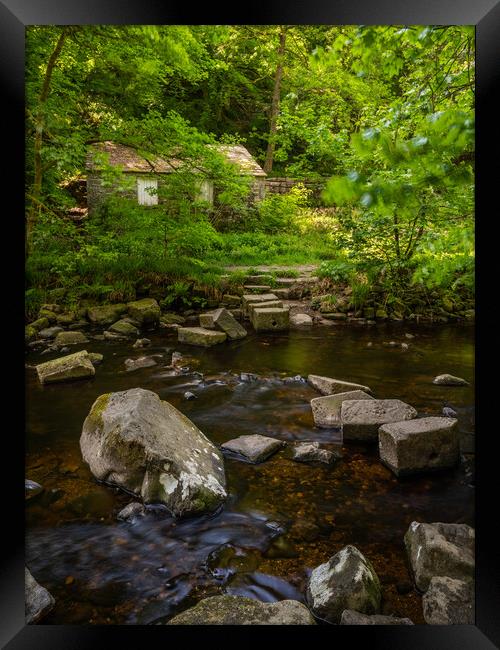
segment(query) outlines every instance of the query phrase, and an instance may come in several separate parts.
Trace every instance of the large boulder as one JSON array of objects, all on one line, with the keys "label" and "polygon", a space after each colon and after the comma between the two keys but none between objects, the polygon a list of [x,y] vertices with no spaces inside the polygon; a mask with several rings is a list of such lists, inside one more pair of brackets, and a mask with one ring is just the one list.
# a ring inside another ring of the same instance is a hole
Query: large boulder
[{"label": "large boulder", "polygon": [[343,625],[415,625],[409,618],[400,618],[392,616],[376,615],[368,615],[352,610],[344,610],[341,617],[340,624]]},{"label": "large boulder", "polygon": [[428,589],[422,599],[423,613],[426,623],[430,625],[475,625],[474,583],[470,581],[464,581],[442,576],[432,578]]},{"label": "large boulder", "polygon": [[464,580],[473,579],[475,563],[474,555],[475,533],[474,529],[465,524],[425,523],[412,522],[404,538],[406,549],[417,588],[425,592],[434,576],[444,576]]},{"label": "large boulder", "polygon": [[75,331],[62,331],[57,334],[55,338],[54,344],[58,347],[63,347],[67,345],[75,345],[87,343],[88,341],[87,337],[81,332]]},{"label": "large boulder", "polygon": [[461,378],[448,374],[445,374],[437,376],[433,379],[433,383],[437,385],[454,386],[468,386],[469,382]]},{"label": "large boulder", "polygon": [[397,399],[379,400],[364,400],[350,400],[342,402],[341,411],[341,422],[343,438],[347,440],[357,440],[368,441],[377,440],[379,427],[384,424],[412,419],[416,417],[417,411],[411,406]]},{"label": "large boulder", "polygon": [[43,329],[38,333],[40,338],[44,339],[48,339],[55,338],[56,335],[64,331],[62,327],[58,326],[51,326],[53,327],[48,327]]},{"label": "large boulder", "polygon": [[227,337],[226,333],[214,330],[211,330],[200,327],[179,327],[177,331],[178,333],[178,341],[181,343],[205,347],[209,347],[224,342]]},{"label": "large boulder", "polygon": [[100,326],[107,326],[117,321],[123,313],[124,314],[127,310],[127,305],[119,303],[121,304],[113,304],[87,308],[87,318],[93,325]]},{"label": "large boulder", "polygon": [[78,379],[85,379],[95,375],[95,370],[91,360],[86,350],[85,350],[39,364],[36,367],[39,379],[42,384],[70,381]]},{"label": "large boulder", "polygon": [[457,420],[449,417],[427,417],[382,425],[379,429],[379,449],[381,461],[398,476],[402,476],[429,470],[444,468],[456,465],[459,459],[459,441],[457,431]]},{"label": "large boulder", "polygon": [[317,567],[312,571],[307,588],[307,601],[311,609],[318,617],[331,623],[339,624],[343,610],[350,609],[367,614],[375,614],[379,612],[381,600],[381,586],[377,575],[371,564],[356,547],[349,545],[333,556],[325,563]]},{"label": "large boulder", "polygon": [[206,598],[193,607],[172,618],[166,625],[314,625],[315,622],[308,609],[302,603],[292,600],[285,600],[272,603],[268,603],[241,596],[223,595]]},{"label": "large boulder", "polygon": [[141,327],[154,327],[159,323],[161,312],[158,302],[152,298],[145,298],[140,300],[134,301],[127,304],[128,311],[128,315],[139,322]]},{"label": "large boulder", "polygon": [[141,388],[101,395],[94,403],[83,425],[80,444],[83,457],[97,479],[122,488],[141,497],[145,503],[163,503],[176,516],[191,515],[215,510],[226,498],[224,469],[222,454],[190,420],[169,403],[161,400],[155,393]]},{"label": "large boulder", "polygon": [[267,308],[256,308],[252,310],[251,317],[251,321],[254,328],[257,332],[262,331],[283,331],[289,329],[289,308]]},{"label": "large boulder", "polygon": [[27,624],[36,623],[44,617],[54,606],[55,600],[51,594],[34,579],[29,570],[25,566],[25,619]]},{"label": "large boulder", "polygon": [[243,326],[224,308],[219,308],[213,312],[213,323],[216,328],[226,333],[229,339],[240,339],[247,336],[247,332]]},{"label": "large boulder", "polygon": [[250,435],[242,435],[235,439],[227,441],[221,445],[221,448],[231,452],[242,456],[252,463],[257,463],[265,460],[277,451],[283,446],[283,442],[270,437],[256,434]]},{"label": "large boulder", "polygon": [[315,426],[323,428],[341,427],[341,409],[342,403],[346,400],[353,400],[374,399],[370,394],[360,390],[355,390],[314,398],[310,401]]},{"label": "large boulder", "polygon": [[290,324],[295,327],[310,326],[313,324],[313,318],[306,313],[295,313],[290,316]]},{"label": "large boulder", "polygon": [[308,383],[314,388],[324,395],[330,395],[357,390],[363,391],[365,393],[373,393],[369,387],[354,383],[327,377],[310,374],[307,378]]}]

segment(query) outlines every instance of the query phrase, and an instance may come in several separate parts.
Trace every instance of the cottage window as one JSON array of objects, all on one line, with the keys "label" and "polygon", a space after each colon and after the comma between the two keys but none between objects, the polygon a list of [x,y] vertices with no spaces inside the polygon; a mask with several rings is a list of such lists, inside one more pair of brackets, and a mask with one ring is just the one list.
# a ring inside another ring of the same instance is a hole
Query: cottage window
[{"label": "cottage window", "polygon": [[141,205],[158,205],[158,182],[156,179],[144,178],[137,178],[137,187],[138,203]]}]

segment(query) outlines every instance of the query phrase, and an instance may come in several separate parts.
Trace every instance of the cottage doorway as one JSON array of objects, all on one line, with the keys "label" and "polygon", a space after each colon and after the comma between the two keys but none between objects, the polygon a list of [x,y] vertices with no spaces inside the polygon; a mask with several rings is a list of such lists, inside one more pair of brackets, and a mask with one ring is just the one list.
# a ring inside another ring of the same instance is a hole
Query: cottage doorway
[{"label": "cottage doorway", "polygon": [[158,205],[158,181],[154,179],[144,178],[137,178],[137,187],[138,203],[141,205]]}]

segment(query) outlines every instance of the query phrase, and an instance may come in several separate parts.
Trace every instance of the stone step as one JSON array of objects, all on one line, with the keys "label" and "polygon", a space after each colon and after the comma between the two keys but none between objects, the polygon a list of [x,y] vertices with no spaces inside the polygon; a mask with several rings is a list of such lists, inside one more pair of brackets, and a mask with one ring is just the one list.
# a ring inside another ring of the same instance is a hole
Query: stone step
[{"label": "stone step", "polygon": [[259,308],[252,311],[251,320],[253,327],[257,332],[264,331],[283,331],[289,329],[289,308]]},{"label": "stone step", "polygon": [[202,327],[181,327],[177,329],[178,335],[178,341],[181,343],[205,347],[209,347],[224,342],[227,337],[226,333],[214,330],[206,329]]},{"label": "stone step", "polygon": [[265,293],[263,294],[244,294],[242,297],[242,306],[244,313],[248,312],[248,306],[250,303],[267,302],[272,300],[276,300],[279,298],[273,293]]},{"label": "stone step", "polygon": [[267,301],[256,303],[250,303],[248,306],[248,312],[250,319],[252,316],[253,310],[257,308],[261,309],[264,308],[283,308],[283,303],[279,300],[273,300],[271,301]]},{"label": "stone step", "polygon": [[252,293],[256,293],[270,291],[270,286],[268,285],[244,285],[244,290]]}]

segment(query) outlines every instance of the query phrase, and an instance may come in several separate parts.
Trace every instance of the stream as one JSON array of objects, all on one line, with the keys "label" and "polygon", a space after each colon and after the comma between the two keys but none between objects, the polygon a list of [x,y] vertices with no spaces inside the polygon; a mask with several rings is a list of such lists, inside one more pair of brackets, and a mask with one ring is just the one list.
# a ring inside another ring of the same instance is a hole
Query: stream
[{"label": "stream", "polygon": [[[377,399],[398,398],[414,406],[420,415],[441,415],[443,406],[451,406],[458,414],[462,455],[471,460],[474,452],[474,325],[418,325],[406,323],[383,323],[372,327],[340,324],[330,327],[316,326],[280,334],[250,334],[244,339],[204,349],[178,344],[172,329],[145,333],[153,344],[145,349],[132,349],[132,342],[97,341],[74,347],[105,355],[92,380],[42,386],[34,370],[26,370],[26,477],[43,485],[44,491],[26,502],[26,562],[37,581],[51,592],[57,604],[41,624],[160,624],[207,596],[225,593],[248,596],[269,602],[291,598],[303,602],[309,573],[349,543],[356,546],[372,563],[380,579],[383,593],[382,613],[412,618],[415,624],[423,623],[421,601],[408,570],[403,537],[411,521],[474,523],[474,487],[463,463],[453,469],[398,480],[379,460],[377,446],[342,442],[339,430],[315,428],[309,403],[318,393],[296,375],[318,374],[368,385]],[[289,442],[312,441],[342,452],[342,459],[330,467],[292,462],[290,450],[280,451],[262,464],[254,465],[232,458],[225,459],[229,498],[219,513],[175,521],[162,507],[151,508],[147,515],[132,522],[119,521],[116,514],[133,499],[117,489],[98,484],[82,460],[79,445],[82,424],[97,396],[136,387],[151,390],[183,412],[217,445],[243,434],[259,433]],[[432,379],[443,372],[465,378],[470,387],[433,386]],[[177,377],[167,367],[173,350],[186,354],[189,370]],[[124,360],[154,354],[158,365],[128,372]],[[61,355],[28,352],[25,363],[35,365]],[[409,350],[382,344],[390,341],[409,343]],[[185,391],[193,392],[197,399],[185,400]]]}]

